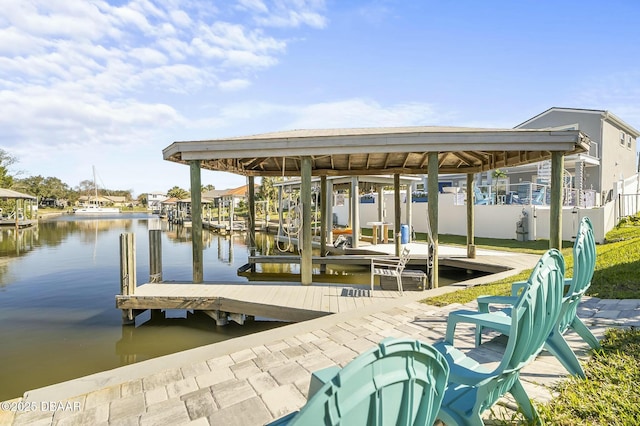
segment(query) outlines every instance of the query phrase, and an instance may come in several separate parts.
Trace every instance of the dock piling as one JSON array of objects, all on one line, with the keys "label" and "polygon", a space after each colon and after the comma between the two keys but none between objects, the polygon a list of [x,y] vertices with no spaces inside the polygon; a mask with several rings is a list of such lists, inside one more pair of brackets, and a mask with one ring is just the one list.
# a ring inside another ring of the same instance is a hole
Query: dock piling
[{"label": "dock piling", "polygon": [[[121,294],[125,296],[134,295],[136,286],[137,286],[136,275],[135,242],[135,234],[131,233],[120,234],[120,282]],[[130,325],[134,324],[136,314],[133,309],[122,309],[122,317],[124,325]]]},{"label": "dock piling", "polygon": [[162,257],[161,234],[161,230],[149,230],[149,242],[150,264],[150,275],[149,279],[150,283],[158,283],[162,281]]}]

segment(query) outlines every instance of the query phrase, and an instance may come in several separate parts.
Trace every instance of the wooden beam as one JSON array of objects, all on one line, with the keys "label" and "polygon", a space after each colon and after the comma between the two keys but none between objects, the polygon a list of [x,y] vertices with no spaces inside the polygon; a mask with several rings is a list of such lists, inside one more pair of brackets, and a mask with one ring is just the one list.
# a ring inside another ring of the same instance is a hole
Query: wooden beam
[{"label": "wooden beam", "polygon": [[431,288],[438,288],[438,195],[439,191],[438,184],[438,152],[429,152],[428,171],[428,211],[430,227],[430,230],[434,244],[432,279]]},{"label": "wooden beam", "polygon": [[202,228],[202,215],[201,192],[201,183],[200,160],[191,160],[190,164],[191,206],[191,212],[192,226],[191,233],[192,237],[193,279],[194,284],[203,282],[203,251]]},{"label": "wooden beam", "polygon": [[359,248],[360,231],[360,227],[359,190],[359,181],[357,176],[353,176],[351,181],[350,198],[351,218],[352,240],[352,248]]},{"label": "wooden beam", "polygon": [[[248,198],[249,204],[248,209],[249,245],[250,255],[255,255],[256,251],[256,219],[255,212],[256,214],[255,197],[255,179],[252,175],[247,177],[248,183]],[[252,265],[252,272],[255,272],[255,267],[256,266]]]},{"label": "wooden beam", "polygon": [[401,228],[401,214],[400,191],[400,174],[393,174],[394,182],[394,230],[395,252],[395,256],[400,256],[401,248],[400,234]]},{"label": "wooden beam", "polygon": [[222,297],[156,296],[116,296],[116,307],[123,310],[146,309],[179,309],[190,310],[219,311],[231,313],[240,313],[248,315],[264,317],[296,322],[317,318],[330,313],[287,306],[285,310],[280,306],[231,299]]},{"label": "wooden beam", "polygon": [[150,269],[149,274],[150,275],[149,280],[152,283],[158,283],[162,281],[162,259],[161,230],[149,230],[149,258],[150,256],[149,265]]},{"label": "wooden beam", "polygon": [[[321,225],[320,230],[320,242],[321,244],[320,249],[320,253],[322,257],[326,256],[327,250],[327,241],[328,219],[328,215],[331,214],[331,210],[327,208],[327,181],[326,176],[322,176],[320,180],[320,193],[317,199],[321,206],[320,215],[321,213],[320,221]],[[323,273],[326,269],[324,267]]]},{"label": "wooden beam", "polygon": [[549,247],[560,250],[562,246],[562,178],[564,170],[564,153],[555,151],[552,153],[551,168],[551,185],[550,190],[551,194],[550,217],[550,230]]},{"label": "wooden beam", "polygon": [[467,257],[472,259],[476,257],[475,242],[475,229],[474,227],[475,223],[474,178],[474,174],[468,173],[466,183],[467,190],[466,194],[467,214]]},{"label": "wooden beam", "polygon": [[311,221],[312,217],[311,198],[311,181],[312,169],[311,158],[308,156],[303,156],[301,160],[301,189],[300,196],[302,204],[302,222],[301,263],[300,272],[301,270],[301,282],[304,286],[312,284],[312,244]]}]

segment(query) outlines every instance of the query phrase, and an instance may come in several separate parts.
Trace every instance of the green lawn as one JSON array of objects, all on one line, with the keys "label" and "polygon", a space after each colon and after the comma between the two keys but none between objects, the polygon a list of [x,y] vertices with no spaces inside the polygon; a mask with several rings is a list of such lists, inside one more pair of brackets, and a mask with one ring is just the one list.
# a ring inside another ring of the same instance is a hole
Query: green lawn
[{"label": "green lawn", "polygon": [[[596,266],[591,286],[588,291],[588,295],[601,298],[634,299],[640,298],[640,220],[633,219],[625,221],[608,233],[605,238],[607,242],[596,247]],[[512,282],[526,280],[530,273],[530,269],[513,277],[432,298],[426,299],[422,302],[442,307],[451,303],[467,303],[475,299],[480,295],[509,295]],[[477,246],[490,249],[507,250],[542,254],[548,246],[548,241],[540,242],[518,242],[513,240],[479,239]],[[562,252],[565,257],[567,276],[571,276],[573,263],[571,243],[564,241]],[[440,236],[439,241],[443,244],[464,244],[464,237],[450,236]]]}]

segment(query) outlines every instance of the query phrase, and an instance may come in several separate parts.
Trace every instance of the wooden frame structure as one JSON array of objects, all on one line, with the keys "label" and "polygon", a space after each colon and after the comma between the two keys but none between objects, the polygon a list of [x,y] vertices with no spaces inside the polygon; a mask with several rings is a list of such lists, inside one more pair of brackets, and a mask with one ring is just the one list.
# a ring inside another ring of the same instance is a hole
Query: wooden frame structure
[{"label": "wooden frame structure", "polygon": [[[311,243],[311,231],[309,220],[311,213],[311,176],[338,176],[393,175],[397,181],[400,174],[427,174],[431,176],[450,173],[465,173],[469,175],[468,184],[473,185],[473,173],[552,159],[551,247],[561,247],[561,180],[564,155],[588,151],[589,137],[577,130],[494,129],[424,126],[418,127],[298,130],[212,140],[174,142],[163,150],[163,159],[189,165],[191,173],[191,188],[200,188],[200,169],[231,172],[251,177],[260,176],[301,176],[301,200],[303,208],[303,239],[301,265],[301,284],[312,284]],[[438,179],[428,179],[429,204],[428,213],[435,245],[433,268],[437,271],[438,199]],[[201,217],[193,210],[193,270],[194,282],[202,282],[202,248],[196,235],[202,230]],[[472,237],[473,203],[467,203],[469,228]],[[473,237],[468,242],[470,256],[473,252]],[[396,210],[399,210],[399,195],[396,190]],[[437,272],[436,278],[433,285],[437,287]]]},{"label": "wooden frame structure", "polygon": [[9,189],[0,188],[0,200],[7,200],[12,199],[16,201],[15,214],[14,220],[3,220],[0,216],[0,225],[5,225],[14,226],[16,230],[22,227],[31,226],[38,221],[34,219],[19,219],[19,210],[24,209],[26,201],[33,202],[37,202],[37,197],[22,193]]}]

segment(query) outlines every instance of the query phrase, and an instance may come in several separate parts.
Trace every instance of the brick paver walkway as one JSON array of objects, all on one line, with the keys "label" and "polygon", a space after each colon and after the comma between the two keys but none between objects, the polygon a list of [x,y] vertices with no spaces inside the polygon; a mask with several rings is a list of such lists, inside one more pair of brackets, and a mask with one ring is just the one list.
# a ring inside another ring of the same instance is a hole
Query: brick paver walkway
[{"label": "brick paver walkway", "polygon": [[[332,365],[343,366],[363,351],[373,346],[386,337],[411,337],[434,343],[444,336],[448,311],[463,308],[476,309],[475,303],[437,308],[419,303],[415,301],[392,302],[379,308],[334,315],[188,351],[95,375],[88,378],[29,392],[14,404],[22,404],[21,409],[36,408],[36,411],[16,412],[0,411],[0,424],[29,425],[180,425],[260,425],[298,409],[305,403],[311,372]],[[603,300],[585,297],[579,313],[598,338],[602,338],[605,328],[612,326],[640,326],[640,300]],[[543,351],[536,361],[524,370],[522,376],[530,396],[537,401],[547,401],[551,396],[551,386],[567,374],[555,358]],[[500,338],[496,339],[481,349],[473,349],[473,330],[460,325],[456,337],[456,346],[469,349],[478,360],[495,363],[500,357]],[[588,347],[577,335],[569,331],[566,338],[581,358],[586,355]],[[500,402],[506,411],[514,406],[511,401],[505,399]]]}]

